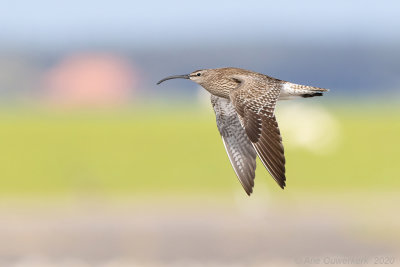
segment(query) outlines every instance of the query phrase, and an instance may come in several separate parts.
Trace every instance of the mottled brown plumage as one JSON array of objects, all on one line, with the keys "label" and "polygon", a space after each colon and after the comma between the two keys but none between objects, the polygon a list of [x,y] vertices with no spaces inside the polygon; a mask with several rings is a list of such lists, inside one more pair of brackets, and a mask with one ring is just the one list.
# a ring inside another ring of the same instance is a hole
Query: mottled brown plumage
[{"label": "mottled brown plumage", "polygon": [[254,183],[256,164],[256,155],[258,155],[262,163],[281,188],[286,186],[284,150],[279,128],[274,113],[277,100],[288,99],[295,97],[304,97],[321,96],[327,89],[295,84],[270,77],[266,75],[238,68],[221,68],[219,69],[208,69],[195,71],[190,74],[173,76],[162,79],[158,84],[166,80],[178,78],[189,79],[199,84],[211,93],[211,101],[216,115],[217,125],[230,161],[239,180],[248,195],[252,193]]}]

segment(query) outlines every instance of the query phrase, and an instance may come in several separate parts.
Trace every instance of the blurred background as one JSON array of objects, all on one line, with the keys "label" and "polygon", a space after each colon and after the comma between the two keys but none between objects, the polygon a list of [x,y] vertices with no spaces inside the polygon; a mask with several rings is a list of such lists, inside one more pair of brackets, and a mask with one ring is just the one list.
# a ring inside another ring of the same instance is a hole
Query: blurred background
[{"label": "blurred background", "polygon": [[[217,1],[76,1],[4,1],[0,14],[0,266],[288,266],[330,264],[353,265],[358,263],[400,265],[400,216],[398,212],[400,177],[399,157],[400,141],[400,22],[398,1]],[[189,73],[198,69],[229,66],[244,68],[296,83],[331,89],[325,96],[277,103],[277,116],[284,142],[287,162],[287,188],[281,191],[259,161],[253,196],[248,197],[237,180],[221,141],[207,93],[191,81],[173,80],[156,87],[156,82],[165,76]]]}]

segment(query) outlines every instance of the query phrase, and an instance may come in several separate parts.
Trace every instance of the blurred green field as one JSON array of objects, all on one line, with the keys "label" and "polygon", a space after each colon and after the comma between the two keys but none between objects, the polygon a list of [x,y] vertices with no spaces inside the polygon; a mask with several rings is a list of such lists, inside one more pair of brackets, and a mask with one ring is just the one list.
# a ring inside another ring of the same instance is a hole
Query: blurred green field
[{"label": "blurred green field", "polygon": [[[213,193],[230,192],[242,190],[231,167],[216,127],[214,114],[195,107],[187,108],[164,109],[160,107],[155,109],[139,108],[134,110],[77,112],[61,112],[39,110],[15,109],[0,109],[0,192],[2,196],[33,195],[70,195],[91,193],[96,194],[124,195],[170,193]],[[365,190],[398,191],[400,184],[400,166],[398,162],[400,145],[400,113],[398,109],[387,108],[383,110],[379,107],[366,111],[356,107],[348,108],[328,107],[340,123],[341,137],[338,147],[333,153],[325,155],[317,155],[304,150],[285,145],[287,161],[287,190],[292,192],[309,191],[329,192],[334,191]],[[281,191],[258,161],[255,193],[259,190]]]}]

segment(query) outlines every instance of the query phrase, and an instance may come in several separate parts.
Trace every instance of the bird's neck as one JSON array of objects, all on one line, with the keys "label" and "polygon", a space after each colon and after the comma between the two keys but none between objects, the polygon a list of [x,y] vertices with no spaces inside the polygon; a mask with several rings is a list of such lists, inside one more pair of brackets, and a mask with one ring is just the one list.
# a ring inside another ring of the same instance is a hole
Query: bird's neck
[{"label": "bird's neck", "polygon": [[229,97],[231,89],[235,87],[237,85],[233,84],[223,83],[213,84],[208,83],[204,84],[199,84],[210,93],[213,95],[227,99],[230,99],[230,97]]}]

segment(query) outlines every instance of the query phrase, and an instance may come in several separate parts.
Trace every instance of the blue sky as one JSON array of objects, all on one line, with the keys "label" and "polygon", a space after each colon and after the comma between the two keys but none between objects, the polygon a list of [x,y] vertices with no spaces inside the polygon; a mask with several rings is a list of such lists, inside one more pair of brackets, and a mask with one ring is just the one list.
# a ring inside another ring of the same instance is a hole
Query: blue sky
[{"label": "blue sky", "polygon": [[355,1],[347,0],[325,1],[310,0],[302,1],[224,1],[203,0],[179,1],[174,0],[164,1],[134,1],[116,0],[112,1],[86,0],[71,0],[65,1],[43,0],[27,1],[15,0],[13,1],[0,1],[0,38],[4,44],[49,45],[60,45],[93,42],[128,42],[143,46],[154,46],[184,44],[197,42],[204,43],[245,43],[249,41],[284,42],[290,41],[308,43],[346,43],[350,42],[395,43],[400,41],[400,1]]}]

